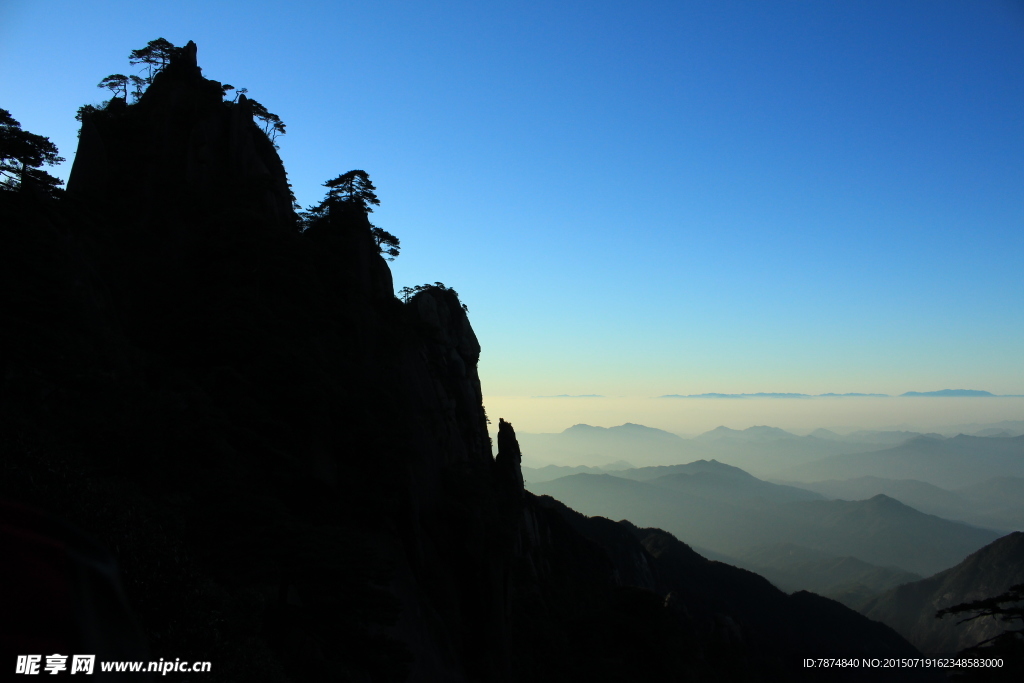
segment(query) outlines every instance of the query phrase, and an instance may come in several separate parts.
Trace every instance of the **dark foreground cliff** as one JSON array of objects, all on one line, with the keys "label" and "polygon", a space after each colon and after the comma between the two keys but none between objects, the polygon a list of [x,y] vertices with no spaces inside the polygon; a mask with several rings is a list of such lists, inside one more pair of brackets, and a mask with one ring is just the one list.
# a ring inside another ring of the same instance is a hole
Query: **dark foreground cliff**
[{"label": "dark foreground cliff", "polygon": [[[300,232],[281,161],[242,101],[223,102],[219,84],[202,77],[190,44],[134,105],[117,104],[86,117],[67,195],[53,200],[0,192],[3,356],[0,401],[0,496],[51,512],[82,529],[117,556],[126,592],[154,658],[208,660],[214,665],[203,681],[515,681],[886,680],[883,672],[858,668],[804,669],[803,658],[914,656],[915,650],[894,631],[823,598],[802,592],[788,597],[754,574],[704,559],[667,533],[579,515],[552,500],[524,492],[514,431],[502,422],[496,456],[492,452],[476,369],[480,347],[455,292],[434,286],[400,302],[364,212],[338,206]],[[905,670],[892,680],[914,680]]]},{"label": "dark foreground cliff", "polygon": [[989,616],[958,624],[965,616],[948,615],[939,620],[935,618],[937,611],[965,603],[970,603],[1005,594],[1012,586],[1024,583],[1024,532],[1013,532],[976,551],[955,566],[924,579],[904,584],[874,598],[863,606],[861,611],[869,617],[890,625],[924,652],[931,654],[955,653],[977,645],[1013,628],[1016,624]]}]

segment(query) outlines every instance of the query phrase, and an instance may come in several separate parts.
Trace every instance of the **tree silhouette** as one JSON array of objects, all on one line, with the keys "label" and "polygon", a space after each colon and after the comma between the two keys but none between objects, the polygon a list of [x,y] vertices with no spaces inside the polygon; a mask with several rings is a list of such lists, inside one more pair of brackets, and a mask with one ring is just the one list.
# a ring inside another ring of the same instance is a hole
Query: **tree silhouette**
[{"label": "tree silhouette", "polygon": [[[458,299],[458,292],[453,288],[446,287],[441,281],[412,287],[405,286],[397,293],[404,303],[409,303],[411,298],[420,292],[434,289],[444,291],[451,291]],[[468,313],[468,306],[462,303],[461,308]]]},{"label": "tree silhouette", "polygon": [[138,101],[147,87],[148,83],[144,78],[134,74],[128,77],[133,87],[132,96],[134,101]]},{"label": "tree silhouette", "polygon": [[147,85],[151,84],[157,73],[166,68],[175,52],[178,48],[162,37],[149,41],[145,47],[130,52],[129,61],[132,66],[143,64],[147,75],[141,79]]},{"label": "tree silhouette", "polygon": [[375,193],[375,188],[364,170],[352,170],[326,182],[323,185],[329,188],[327,202],[340,202],[360,208],[367,213],[374,211],[369,205],[379,205],[380,203]]},{"label": "tree silhouette", "polygon": [[58,155],[58,149],[48,138],[22,130],[20,122],[15,121],[8,110],[0,109],[0,186],[5,190],[37,191],[46,195],[53,195],[64,182],[39,168],[44,165],[57,165],[65,160]]},{"label": "tree silhouette", "polygon": [[252,109],[254,118],[257,119],[262,130],[277,148],[276,140],[277,136],[285,134],[285,125],[281,120],[278,115],[269,112],[265,106],[250,97],[248,101]]},{"label": "tree silhouette", "polygon": [[127,101],[128,95],[128,89],[129,77],[122,74],[113,74],[104,78],[97,86],[99,88],[106,88],[110,90],[115,97],[118,96],[118,91],[121,91],[121,97]]},{"label": "tree silhouette", "polygon": [[371,234],[377,246],[380,253],[385,256],[386,260],[393,261],[399,255],[400,249],[400,242],[399,238],[377,226],[371,224]]},{"label": "tree silhouette", "polygon": [[[326,197],[319,204],[308,207],[305,211],[299,213],[299,230],[303,231],[329,218],[332,206],[339,206],[365,213],[373,212],[369,205],[379,205],[380,203],[375,193],[375,188],[364,170],[352,170],[324,183],[329,189]],[[400,240],[395,235],[373,224],[369,224],[371,237],[379,252],[387,261],[393,261],[400,253]]]},{"label": "tree silhouette", "polygon": [[970,669],[953,679],[960,681],[1021,680],[1020,676],[1024,669],[1024,583],[1012,586],[1003,594],[981,600],[960,604],[940,610],[936,614],[936,618],[941,618],[948,614],[955,615],[968,614],[956,623],[960,624],[984,617],[992,617],[1011,626],[1015,621],[1017,626],[965,649],[958,655],[969,658],[1002,658],[1004,666],[997,669]]},{"label": "tree silhouette", "polygon": [[1018,628],[1009,630],[980,643],[969,649],[974,650],[992,642],[1003,640],[1014,640],[1024,636],[1024,583],[1013,586],[1001,595],[972,602],[964,603],[940,610],[936,614],[936,618],[941,618],[948,614],[954,615],[966,613],[970,614],[956,623],[960,624],[991,615],[1000,621],[1010,623],[1019,622]]}]

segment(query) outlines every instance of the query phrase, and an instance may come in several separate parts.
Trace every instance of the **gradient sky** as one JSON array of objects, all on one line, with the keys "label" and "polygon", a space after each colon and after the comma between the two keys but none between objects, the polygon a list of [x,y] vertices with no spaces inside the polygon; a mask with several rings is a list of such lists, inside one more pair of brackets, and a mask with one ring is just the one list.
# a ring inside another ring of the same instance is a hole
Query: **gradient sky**
[{"label": "gradient sky", "polygon": [[70,160],[74,155],[77,107],[104,99],[95,84],[108,73],[130,73],[127,53],[159,35],[179,45],[194,39],[205,76],[243,88],[287,122],[280,150],[301,204],[322,199],[322,182],[354,167],[369,171],[382,203],[370,219],[402,239],[402,254],[392,266],[397,287],[439,280],[459,290],[484,349],[480,367],[485,397],[578,394],[635,397],[712,392],[883,392],[966,388],[1024,395],[1024,4],[1014,0],[880,2],[576,1],[172,2],[5,0],[0,3],[0,102],[27,130],[50,137]]}]

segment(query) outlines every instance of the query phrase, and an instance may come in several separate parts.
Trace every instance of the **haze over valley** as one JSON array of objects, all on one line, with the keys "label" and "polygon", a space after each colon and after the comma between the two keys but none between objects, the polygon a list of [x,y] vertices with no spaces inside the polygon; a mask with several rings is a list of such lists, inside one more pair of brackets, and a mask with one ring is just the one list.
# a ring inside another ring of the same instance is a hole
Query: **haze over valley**
[{"label": "haze over valley", "polygon": [[[736,430],[721,426],[695,436],[682,436],[631,422],[607,428],[580,423],[557,433],[518,435],[523,453],[523,477],[530,492],[554,497],[582,513],[666,529],[708,558],[754,571],[786,591],[807,590],[827,596],[882,619],[927,648],[964,648],[996,633],[991,625],[972,629],[972,635],[958,635],[948,622],[931,627],[925,614],[923,627],[910,627],[907,609],[889,604],[896,588],[948,573],[974,553],[1000,542],[990,554],[1024,552],[1021,533],[1013,542],[999,540],[1024,529],[1024,419],[957,425],[970,433],[939,427],[944,433],[901,430],[851,429],[842,433],[820,427],[802,435],[765,425]],[[932,611],[956,604],[950,596],[978,599],[985,590],[1001,592],[1023,579],[1022,570],[990,569],[982,587],[947,591]]]}]

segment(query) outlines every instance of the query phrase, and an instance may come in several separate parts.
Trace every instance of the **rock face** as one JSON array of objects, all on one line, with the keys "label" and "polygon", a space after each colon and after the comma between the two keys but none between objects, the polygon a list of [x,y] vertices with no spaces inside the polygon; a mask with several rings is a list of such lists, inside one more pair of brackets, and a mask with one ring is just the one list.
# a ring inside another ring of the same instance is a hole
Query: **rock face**
[{"label": "rock face", "polygon": [[170,210],[172,215],[195,219],[230,203],[244,203],[252,213],[286,222],[293,219],[291,194],[282,163],[270,141],[253,122],[252,110],[244,94],[235,102],[224,102],[221,84],[204,78],[196,62],[197,48],[191,41],[163,71],[159,72],[138,103],[127,107],[122,99],[114,99],[107,109],[85,118],[80,143],[68,182],[68,192],[113,201],[124,211],[136,212],[139,223],[145,223]]},{"label": "rock face", "polygon": [[1006,630],[1006,625],[989,616],[957,625],[958,617],[947,615],[940,620],[934,617],[938,610],[1003,594],[1013,585],[1024,583],[1024,532],[1014,532],[997,540],[972,554],[956,566],[925,579],[897,587],[872,600],[862,608],[862,614],[892,627],[926,654],[952,654],[991,638]]},{"label": "rock face", "polygon": [[334,208],[304,232],[297,231],[283,168],[272,145],[252,123],[244,102],[222,103],[219,84],[202,78],[190,43],[134,106],[117,105],[86,118],[67,199],[49,203],[0,196],[6,226],[0,238],[1,326],[8,351],[0,378],[0,436],[3,454],[0,495],[69,519],[117,555],[126,591],[156,657],[213,661],[212,681],[426,681],[705,680],[724,672],[750,680],[779,681],[821,673],[822,680],[879,680],[878,671],[804,671],[801,658],[830,655],[903,656],[914,650],[893,632],[825,599],[803,594],[787,597],[758,576],[704,559],[664,532],[584,516],[523,490],[514,429],[500,422],[498,459],[493,458],[477,371],[480,347],[455,292],[429,287],[404,304],[394,297],[390,273],[373,240],[365,213]]}]

